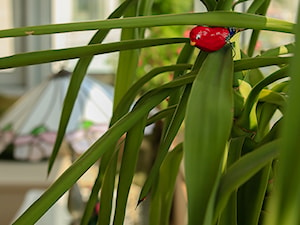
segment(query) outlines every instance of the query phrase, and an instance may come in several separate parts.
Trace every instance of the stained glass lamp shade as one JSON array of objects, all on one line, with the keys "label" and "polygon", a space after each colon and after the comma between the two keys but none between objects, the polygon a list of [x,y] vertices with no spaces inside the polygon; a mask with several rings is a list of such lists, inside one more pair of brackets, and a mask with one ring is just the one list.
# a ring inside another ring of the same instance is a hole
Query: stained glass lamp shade
[{"label": "stained glass lamp shade", "polygon": [[[46,159],[50,156],[56,137],[63,103],[70,79],[70,72],[63,70],[27,93],[16,102],[5,114],[0,120],[0,157],[5,158],[12,158],[18,160],[22,160],[37,161],[42,159]],[[107,130],[112,113],[113,91],[113,87],[109,85],[99,82],[87,76],[86,76],[81,86],[66,132],[66,140],[75,152],[82,153]]]}]

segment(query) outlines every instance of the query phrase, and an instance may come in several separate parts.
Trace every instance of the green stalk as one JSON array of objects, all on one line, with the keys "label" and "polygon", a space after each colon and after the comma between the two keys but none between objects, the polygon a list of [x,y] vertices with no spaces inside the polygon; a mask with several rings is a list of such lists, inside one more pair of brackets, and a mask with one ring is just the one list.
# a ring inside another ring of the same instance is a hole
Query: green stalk
[{"label": "green stalk", "polygon": [[[258,0],[254,0],[250,6],[249,7],[247,11],[247,13],[251,13],[254,14],[260,9],[263,4],[265,4],[266,0]],[[268,1],[270,0],[267,0]]]},{"label": "green stalk", "polygon": [[[282,55],[287,54],[294,53],[295,47],[295,43],[291,43],[289,44],[288,44],[271,49],[270,49],[266,51],[261,54],[261,57],[266,57]],[[258,57],[260,57],[259,55]]]},{"label": "green stalk", "polygon": [[201,0],[201,1],[206,7],[208,11],[210,11],[214,10],[216,5],[216,1],[214,0]]},{"label": "green stalk", "polygon": [[[114,104],[114,110],[123,96],[127,91],[136,77],[136,73],[138,62],[140,51],[139,47],[138,48],[125,51],[120,51],[119,55],[118,64],[117,70],[115,78]],[[133,40],[137,40],[139,38],[139,32],[138,28],[123,28],[121,34],[121,41]],[[131,7],[130,7],[124,16],[126,18],[130,17],[134,17],[138,16],[139,4],[140,1],[136,1],[138,2]]]},{"label": "green stalk", "polygon": [[168,153],[166,157],[161,166],[158,178],[154,189],[152,195],[150,209],[150,218],[149,223],[159,225],[169,225],[170,216],[171,208],[173,201],[176,179],[178,174],[179,167],[183,156],[182,142],[181,144],[177,145],[173,150]]},{"label": "green stalk", "polygon": [[[192,56],[195,48],[188,43],[187,42],[181,51],[180,54],[177,59],[176,64],[187,63],[188,63]],[[178,91],[171,95],[168,101],[168,106],[171,107],[175,105],[177,105],[180,100],[181,96],[183,93],[183,89],[179,89]],[[165,133],[168,129],[173,118],[173,116],[169,116],[171,117],[167,117],[165,121],[164,120],[163,135],[161,136],[165,136]],[[181,76],[186,73],[186,70],[183,70],[179,71],[175,71],[173,77],[173,79],[175,79]],[[193,71],[195,71],[195,65],[193,65]]]},{"label": "green stalk", "polygon": [[261,146],[269,142],[271,142],[279,138],[280,138],[282,125],[282,118],[280,118],[272,127],[270,131],[268,133],[260,142],[258,146]]},{"label": "green stalk", "polygon": [[[233,225],[237,225],[237,190],[235,190],[231,195],[223,211],[218,220],[218,225],[229,225],[227,224]],[[225,174],[227,169],[241,157],[241,153],[242,149],[245,139],[245,137],[237,137],[231,139],[230,142],[226,164],[225,172]],[[218,216],[220,215],[215,215]]]},{"label": "green stalk", "polygon": [[[278,106],[273,104],[267,103],[262,103],[257,106],[257,113],[258,123],[256,135],[255,134],[254,140],[259,143],[265,136],[270,130],[270,128],[271,120],[274,114],[278,107]],[[277,98],[276,101],[277,103]]]},{"label": "green stalk", "polygon": [[253,121],[256,119],[252,119],[250,115],[251,115],[251,111],[254,110],[253,108],[257,102],[257,100],[262,89],[274,82],[280,79],[287,77],[288,67],[289,66],[286,66],[270,75],[263,80],[258,83],[254,87],[251,91],[245,103],[244,109],[240,118],[237,120],[238,125],[247,129],[251,129],[252,130],[256,128],[257,122],[258,121]]},{"label": "green stalk", "polygon": [[269,66],[276,65],[282,65],[290,63],[291,57],[257,57],[253,58],[248,58],[234,61],[234,70],[235,72],[245,70],[252,69]]},{"label": "green stalk", "polygon": [[282,142],[280,146],[280,153],[278,175],[276,178],[276,187],[269,203],[268,213],[267,218],[264,224],[271,225],[287,224],[292,225],[300,224],[300,186],[299,177],[300,171],[299,156],[300,158],[299,149],[299,140],[300,132],[299,128],[300,120],[299,114],[300,114],[299,100],[300,94],[300,78],[299,74],[300,68],[299,62],[300,58],[300,4],[298,4],[298,11],[295,55],[291,63],[291,67],[290,71],[291,75],[291,79],[289,87],[289,98],[282,129]]},{"label": "green stalk", "polygon": [[272,162],[270,161],[269,163],[250,179],[238,189],[238,201],[239,199],[238,206],[238,224],[249,225],[257,225],[259,221],[266,192],[269,179],[270,171]]},{"label": "green stalk", "polygon": [[219,0],[217,3],[215,10],[226,10],[230,11],[232,9],[233,1],[234,0]]},{"label": "green stalk", "polygon": [[116,170],[118,159],[118,149],[113,152],[111,151],[104,154],[101,160],[98,176],[102,178],[102,176],[103,176],[101,188],[100,201],[100,205],[105,205],[105,207],[102,207],[98,215],[98,225],[103,225],[110,224],[112,212],[112,208],[114,195],[115,181]]},{"label": "green stalk", "polygon": [[287,105],[287,97],[285,93],[279,93],[272,90],[264,89],[263,89],[259,95],[258,101],[272,104],[278,108],[282,113],[284,113]]},{"label": "green stalk", "polygon": [[176,106],[172,106],[161,110],[153,115],[147,119],[147,126],[153,124],[158,121],[170,116],[173,115],[176,109]]},{"label": "green stalk", "polygon": [[[152,9],[154,1],[155,0],[142,0],[144,1],[140,1],[139,9],[138,14],[138,16],[150,16],[152,13]],[[139,30],[139,37],[141,38],[145,36],[145,34],[146,28],[142,28],[140,29]]]},{"label": "green stalk", "polygon": [[[263,0],[265,1],[259,0],[255,0],[249,8],[248,11],[248,13],[255,13],[261,15],[266,15],[266,13],[269,7],[271,0]],[[254,52],[255,48],[260,32],[260,30],[253,30],[251,36],[248,48],[248,56],[252,56]]]}]

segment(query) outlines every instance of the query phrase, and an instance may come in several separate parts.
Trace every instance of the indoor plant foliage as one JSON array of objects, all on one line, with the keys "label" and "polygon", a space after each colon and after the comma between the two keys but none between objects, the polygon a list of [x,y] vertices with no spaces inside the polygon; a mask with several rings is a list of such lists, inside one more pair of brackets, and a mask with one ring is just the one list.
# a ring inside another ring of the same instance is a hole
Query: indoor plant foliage
[{"label": "indoor plant foliage", "polygon": [[[123,224],[128,194],[134,173],[145,126],[161,119],[164,125],[158,152],[153,166],[147,178],[137,201],[141,203],[146,196],[150,198],[150,224],[168,224],[176,176],[180,162],[184,161],[187,192],[188,225],[237,224],[268,224],[300,224],[299,214],[300,184],[297,176],[300,171],[298,160],[299,112],[298,100],[300,95],[299,57],[300,27],[290,22],[264,17],[271,0],[258,0],[250,1],[247,13],[234,13],[235,5],[247,1],[218,0],[201,0],[209,12],[201,13],[184,12],[177,14],[151,16],[152,0],[124,0],[107,20],[100,21],[18,28],[0,31],[0,38],[33,35],[38,35],[94,29],[98,31],[87,46],[65,49],[23,53],[0,59],[0,69],[44,63],[73,58],[80,58],[74,71],[66,98],[57,140],[52,156],[49,161],[49,173],[63,138],[70,113],[78,91],[93,55],[120,51],[115,87],[114,113],[109,130],[59,177],[51,187],[21,216],[16,220],[15,224],[33,224],[96,162],[101,159],[98,176],[85,209],[81,224],[88,224],[101,189],[100,200],[101,209],[98,218],[98,224],[109,224],[111,213],[115,224]],[[200,51],[189,45],[189,38],[173,37],[150,39],[145,37],[145,28],[161,26],[185,26],[187,25],[199,25],[246,28],[253,32],[247,49],[239,49],[238,36],[232,45],[211,53]],[[134,83],[141,48],[166,45],[181,44],[182,48],[175,62],[155,68]],[[260,30],[289,33],[296,36],[296,42],[270,49],[253,57],[253,52]],[[156,76],[169,71],[174,72],[173,80],[152,88],[136,101],[140,88]],[[121,42],[101,44],[109,30],[122,27]],[[185,140],[173,149],[170,147],[183,122],[185,129]],[[120,169],[117,173],[119,139],[126,134]],[[167,98],[167,106],[149,119],[149,112]],[[263,74],[259,68],[276,64],[276,71],[269,74]],[[112,194],[117,187],[116,209],[112,210]],[[278,110],[281,116],[273,117]]]}]

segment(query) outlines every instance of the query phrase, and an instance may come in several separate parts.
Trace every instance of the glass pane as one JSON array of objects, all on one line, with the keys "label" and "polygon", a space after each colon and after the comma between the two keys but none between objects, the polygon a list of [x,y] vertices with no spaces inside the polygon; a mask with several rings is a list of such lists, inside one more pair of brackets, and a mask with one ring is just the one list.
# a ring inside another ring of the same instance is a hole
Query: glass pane
[{"label": "glass pane", "polygon": [[79,21],[90,20],[99,19],[99,16],[101,19],[101,14],[99,4],[100,1],[96,0],[88,0],[90,1],[82,0],[76,0],[75,2],[74,0],[73,10],[74,14],[73,12],[74,21]]},{"label": "glass pane", "polygon": [[[12,28],[13,26],[12,3],[11,5],[12,1],[10,0],[1,0],[0,15],[0,29],[5,29]],[[6,56],[10,55],[14,53],[14,47],[13,38],[1,38],[0,41],[1,50],[0,53],[0,57]]]},{"label": "glass pane", "polygon": [[[100,20],[106,18],[115,8],[118,4],[117,0],[104,1],[94,0],[85,1],[87,0],[55,0],[53,10],[53,23],[66,23],[70,22],[79,21]],[[87,44],[96,31],[82,31],[80,32],[76,32],[57,34],[53,35],[53,47],[57,49],[62,48],[79,46],[83,46]],[[109,74],[113,72],[113,64],[114,60],[112,58],[116,58],[116,54],[104,54],[102,55],[95,56],[89,68],[89,73],[94,74]],[[53,69],[58,70],[63,67],[68,70],[72,70],[76,64],[77,60],[67,60],[53,63]],[[115,41],[119,39],[119,30],[112,30],[107,37],[104,42],[110,42]]]}]

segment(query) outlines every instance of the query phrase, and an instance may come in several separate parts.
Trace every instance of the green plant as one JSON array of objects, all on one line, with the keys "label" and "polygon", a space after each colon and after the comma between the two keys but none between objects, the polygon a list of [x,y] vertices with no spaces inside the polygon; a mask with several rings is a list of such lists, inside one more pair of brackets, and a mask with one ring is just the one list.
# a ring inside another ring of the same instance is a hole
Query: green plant
[{"label": "green plant", "polygon": [[[297,24],[270,18],[264,16],[270,2],[269,0],[255,0],[251,2],[247,13],[238,13],[231,10],[238,4],[246,1],[218,0],[201,0],[209,11],[204,13],[193,13],[185,12],[181,14],[146,16],[151,14],[152,1],[125,0],[107,20],[99,21],[26,27],[0,31],[0,38],[49,34],[79,30],[100,29],[95,35],[88,46],[65,49],[31,52],[0,58],[0,69],[44,63],[73,58],[80,58],[72,77],[61,118],[57,141],[49,165],[49,173],[63,138],[69,116],[81,82],[93,55],[111,52],[121,51],[116,79],[114,114],[111,120],[111,128],[59,177],[55,182],[14,224],[33,224],[101,157],[99,174],[94,186],[81,223],[87,224],[101,188],[100,203],[102,207],[100,211],[98,224],[109,224],[112,207],[112,199],[117,171],[118,141],[126,133],[123,156],[118,180],[116,209],[113,213],[115,225],[123,223],[130,186],[134,175],[137,158],[145,126],[157,120],[163,120],[164,127],[157,157],[144,185],[140,196],[139,203],[152,191],[150,207],[150,221],[157,224],[168,224],[176,174],[178,173],[179,163],[184,155],[185,171],[188,199],[188,225],[235,224],[251,225],[262,224],[270,225],[281,224],[298,225],[300,220],[299,215],[300,183],[298,177],[300,172],[298,147],[299,125],[300,67],[297,63],[300,59],[300,16]],[[195,49],[189,45],[187,38],[174,37],[151,39],[144,38],[144,32],[146,27],[198,25],[237,27],[253,30],[247,53],[241,50],[236,38],[233,58],[231,48],[227,46],[220,50],[212,53],[199,52],[195,60],[191,61]],[[141,48],[162,45],[167,46],[180,43],[183,47],[177,58],[176,64],[155,68],[133,84]],[[296,36],[296,42],[270,49],[254,57],[252,55],[260,30],[289,33]],[[175,72],[173,80],[155,87],[141,96],[132,109],[130,108],[139,92],[139,88],[166,70]],[[108,31],[115,28],[122,28],[122,41],[114,43],[101,44]],[[170,147],[183,122],[185,123],[185,141],[170,152]],[[148,118],[149,111],[168,98],[168,105],[151,118]],[[276,64],[276,71],[270,74],[263,74],[261,68]],[[270,192],[271,186],[268,182],[275,179],[275,190]],[[282,112],[280,116],[273,122],[276,111]],[[163,177],[170,178],[169,183]]]}]

